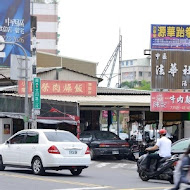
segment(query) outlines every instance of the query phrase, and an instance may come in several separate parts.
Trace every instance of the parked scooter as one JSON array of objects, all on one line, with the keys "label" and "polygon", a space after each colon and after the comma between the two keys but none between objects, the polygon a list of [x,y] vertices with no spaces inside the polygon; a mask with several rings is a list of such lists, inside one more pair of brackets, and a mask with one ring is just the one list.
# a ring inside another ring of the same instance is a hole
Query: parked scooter
[{"label": "parked scooter", "polygon": [[[157,160],[152,159],[151,162],[150,168],[150,172],[148,172],[146,171],[146,167],[147,157],[149,153],[142,155],[137,162],[137,170],[139,174],[139,176],[143,181],[147,181],[150,179],[166,180],[168,181],[172,184],[174,183],[173,180],[173,176],[174,166],[177,160],[179,160],[179,157],[176,155],[171,156],[173,157],[167,158],[163,158],[158,161],[158,165],[157,163]],[[156,170],[156,166],[157,164],[157,168]]]}]

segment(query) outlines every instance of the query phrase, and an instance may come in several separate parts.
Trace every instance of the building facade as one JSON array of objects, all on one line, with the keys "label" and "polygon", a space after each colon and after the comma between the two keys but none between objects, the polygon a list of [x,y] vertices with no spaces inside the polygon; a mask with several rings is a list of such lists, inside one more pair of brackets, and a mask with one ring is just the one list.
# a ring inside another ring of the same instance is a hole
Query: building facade
[{"label": "building facade", "polygon": [[37,41],[37,51],[49,53],[53,54],[57,54],[58,52],[57,48],[58,40],[58,25],[59,21],[58,12],[58,5],[57,1],[49,0],[32,0],[31,3],[31,15],[36,16],[37,18],[37,35],[36,33]]},{"label": "building facade", "polygon": [[151,80],[151,73],[150,58],[145,58],[141,59],[137,59],[123,60],[121,63],[121,83],[128,81],[128,82],[137,81],[140,83],[143,80],[150,82]]}]

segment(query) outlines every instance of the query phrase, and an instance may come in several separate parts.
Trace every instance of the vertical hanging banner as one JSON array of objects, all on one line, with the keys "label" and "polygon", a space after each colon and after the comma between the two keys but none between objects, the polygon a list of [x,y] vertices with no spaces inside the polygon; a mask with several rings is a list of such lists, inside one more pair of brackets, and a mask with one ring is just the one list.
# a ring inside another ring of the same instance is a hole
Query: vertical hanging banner
[{"label": "vertical hanging banner", "polygon": [[0,67],[10,67],[11,54],[13,54],[23,56],[24,54],[22,50],[14,44],[14,43],[17,43],[21,45],[25,50],[28,56],[31,56],[30,47],[30,16],[30,0],[0,0],[0,5],[1,3],[0,10],[0,41],[13,43],[13,44],[4,44],[6,45],[0,44]]},{"label": "vertical hanging banner", "polygon": [[34,100],[33,107],[35,109],[41,109],[41,82],[40,78],[37,78],[37,77],[33,79],[33,96]]}]

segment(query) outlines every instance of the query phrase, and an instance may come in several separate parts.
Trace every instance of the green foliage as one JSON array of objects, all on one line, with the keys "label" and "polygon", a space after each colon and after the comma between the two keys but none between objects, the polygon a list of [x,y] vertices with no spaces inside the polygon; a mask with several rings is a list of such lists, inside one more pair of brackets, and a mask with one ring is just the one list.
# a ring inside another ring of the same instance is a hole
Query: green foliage
[{"label": "green foliage", "polygon": [[138,85],[140,86],[135,88],[135,89],[144,90],[151,90],[151,86],[150,82],[148,82],[144,80],[142,80],[140,85]]},{"label": "green foliage", "polygon": [[138,81],[136,79],[135,81],[131,81],[131,82],[126,81],[122,83],[121,82],[121,87],[126,87],[127,86],[129,88],[133,88],[138,85]]},{"label": "green foliage", "polygon": [[128,88],[132,88],[140,90],[151,90],[151,86],[150,82],[143,80],[139,83],[136,79],[135,81],[131,81],[131,82],[126,81],[121,84],[121,87],[126,87],[127,85]]}]

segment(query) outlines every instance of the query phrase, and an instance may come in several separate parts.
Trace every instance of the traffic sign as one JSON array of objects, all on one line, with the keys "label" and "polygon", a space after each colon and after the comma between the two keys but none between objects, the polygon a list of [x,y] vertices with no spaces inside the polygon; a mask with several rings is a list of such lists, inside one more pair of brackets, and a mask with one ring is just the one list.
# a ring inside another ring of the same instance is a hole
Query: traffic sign
[{"label": "traffic sign", "polygon": [[33,99],[34,97],[33,108],[36,109],[41,109],[41,82],[40,78],[37,78],[37,77],[33,79]]}]

